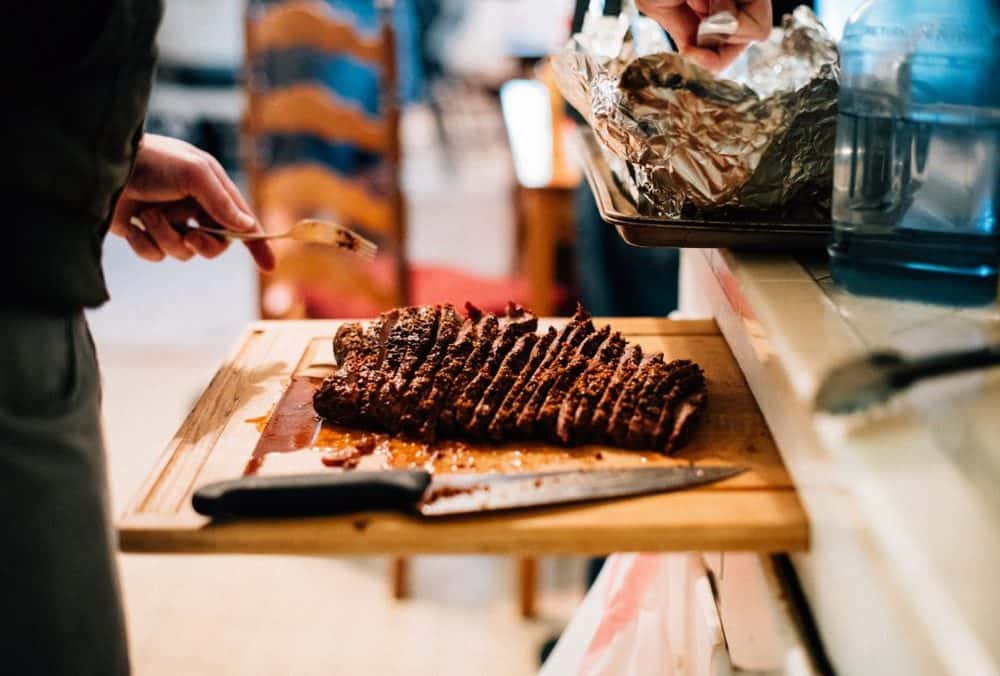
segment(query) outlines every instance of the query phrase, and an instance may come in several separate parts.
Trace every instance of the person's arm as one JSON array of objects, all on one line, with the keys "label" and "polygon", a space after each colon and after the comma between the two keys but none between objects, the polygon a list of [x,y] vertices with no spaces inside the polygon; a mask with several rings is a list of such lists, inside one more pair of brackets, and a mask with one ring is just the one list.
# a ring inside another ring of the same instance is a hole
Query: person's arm
[{"label": "person's arm", "polygon": [[[771,0],[636,0],[636,5],[639,10],[656,21],[668,32],[675,43],[680,54],[713,71],[721,71],[739,56],[749,43],[766,39],[770,34],[772,23],[772,11]],[[737,18],[738,28],[725,45],[715,49],[697,47],[696,40],[698,26],[705,17],[722,11],[729,11]]]},{"label": "person's arm", "polygon": [[[228,241],[194,229],[174,228],[194,219],[200,225],[242,232],[258,230],[260,226],[240,192],[219,163],[210,155],[183,141],[146,133],[140,144],[133,171],[116,206],[110,227],[111,232],[125,239],[139,256],[149,261],[159,261],[168,256],[185,261],[196,255],[212,258],[222,253],[228,247]],[[275,262],[273,253],[267,242],[247,242],[247,246],[260,269],[271,270]],[[144,229],[132,223],[133,216],[139,219]]]}]

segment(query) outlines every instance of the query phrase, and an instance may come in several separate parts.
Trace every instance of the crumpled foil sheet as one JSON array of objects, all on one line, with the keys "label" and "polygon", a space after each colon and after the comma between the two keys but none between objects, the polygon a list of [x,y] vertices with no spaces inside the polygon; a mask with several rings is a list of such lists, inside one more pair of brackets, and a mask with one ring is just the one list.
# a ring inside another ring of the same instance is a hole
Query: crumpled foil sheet
[{"label": "crumpled foil sheet", "polygon": [[782,29],[775,29],[767,41],[754,44],[720,77],[668,50],[637,57],[631,39],[621,30],[593,30],[575,35],[552,59],[556,82],[564,97],[587,119],[605,148],[623,162],[612,162],[612,168],[631,193],[641,212],[669,218],[739,219],[753,213],[754,217],[824,223],[829,221],[839,70],[837,46],[810,9],[803,6],[783,18]]}]

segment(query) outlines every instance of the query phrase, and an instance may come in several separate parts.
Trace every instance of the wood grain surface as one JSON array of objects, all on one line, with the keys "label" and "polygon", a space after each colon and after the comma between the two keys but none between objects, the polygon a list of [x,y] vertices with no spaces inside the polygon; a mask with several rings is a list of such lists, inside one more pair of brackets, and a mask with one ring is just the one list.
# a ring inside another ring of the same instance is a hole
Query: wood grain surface
[{"label": "wood grain surface", "polygon": [[[705,368],[710,396],[709,408],[697,433],[676,457],[597,446],[568,449],[528,444],[489,447],[443,444],[445,457],[458,446],[476,462],[449,468],[453,471],[503,471],[696,463],[745,466],[748,472],[724,482],[687,491],[579,505],[441,519],[389,514],[362,514],[357,516],[211,522],[192,511],[189,498],[197,485],[242,475],[260,437],[260,422],[272,414],[293,376],[320,378],[333,367],[330,340],[338,321],[259,322],[250,326],[239,346],[218,371],[118,523],[122,550],[138,552],[353,554],[476,553],[605,553],[616,551],[724,550],[795,551],[808,548],[808,523],[793,486],[761,414],[725,342],[713,322],[630,318],[604,320],[648,351],[663,351],[668,358],[693,358]],[[329,471],[319,460],[324,448],[264,457],[261,473]],[[374,461],[389,467],[403,465],[377,453]],[[436,471],[449,471],[448,460],[432,463]],[[563,320],[543,320],[543,327]]]}]

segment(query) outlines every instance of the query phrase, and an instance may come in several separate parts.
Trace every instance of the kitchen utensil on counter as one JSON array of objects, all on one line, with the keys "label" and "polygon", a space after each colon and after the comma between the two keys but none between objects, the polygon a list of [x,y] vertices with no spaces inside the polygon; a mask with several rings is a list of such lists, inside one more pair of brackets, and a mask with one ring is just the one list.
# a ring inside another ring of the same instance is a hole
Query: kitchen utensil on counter
[{"label": "kitchen utensil on counter", "polygon": [[886,400],[921,380],[1000,365],[1000,343],[976,349],[944,352],[922,357],[909,358],[897,352],[876,352],[834,368],[825,378],[816,394],[814,406],[819,411],[836,414],[846,414],[862,410]]},{"label": "kitchen utensil on counter", "polygon": [[[253,232],[247,233],[215,228],[199,226],[198,230],[215,235],[243,241],[257,241],[287,238],[303,242],[323,244],[333,246],[350,251],[363,258],[370,260],[374,259],[378,251],[378,245],[362,236],[355,231],[333,222],[319,219],[301,219],[285,231],[277,233]],[[139,218],[133,217],[129,220],[132,224],[145,230],[145,226]]]},{"label": "kitchen utensil on counter", "polygon": [[742,473],[746,469],[738,467],[707,467],[689,466],[609,470],[583,470],[514,474],[454,474],[434,475],[422,470],[402,470],[383,472],[354,471],[262,477],[247,477],[208,484],[196,490],[192,497],[192,505],[197,512],[207,516],[279,516],[339,514],[375,511],[416,512],[424,516],[442,516],[561,504],[670,491],[716,482]]}]

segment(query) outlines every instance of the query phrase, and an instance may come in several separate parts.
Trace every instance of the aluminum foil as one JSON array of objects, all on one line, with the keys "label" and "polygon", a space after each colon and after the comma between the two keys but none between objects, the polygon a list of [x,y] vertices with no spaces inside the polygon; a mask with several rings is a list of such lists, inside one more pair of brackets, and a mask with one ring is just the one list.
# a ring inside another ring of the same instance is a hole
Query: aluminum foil
[{"label": "aluminum foil", "polygon": [[621,161],[611,165],[635,199],[640,211],[672,218],[734,219],[753,211],[755,218],[793,218],[800,222],[828,222],[829,215],[839,70],[836,45],[809,8],[802,6],[784,17],[781,29],[775,29],[767,41],[754,44],[720,77],[670,51],[649,52],[632,45],[631,32],[619,30],[583,31],[552,59],[556,81],[564,97],[586,118],[607,150]]}]

